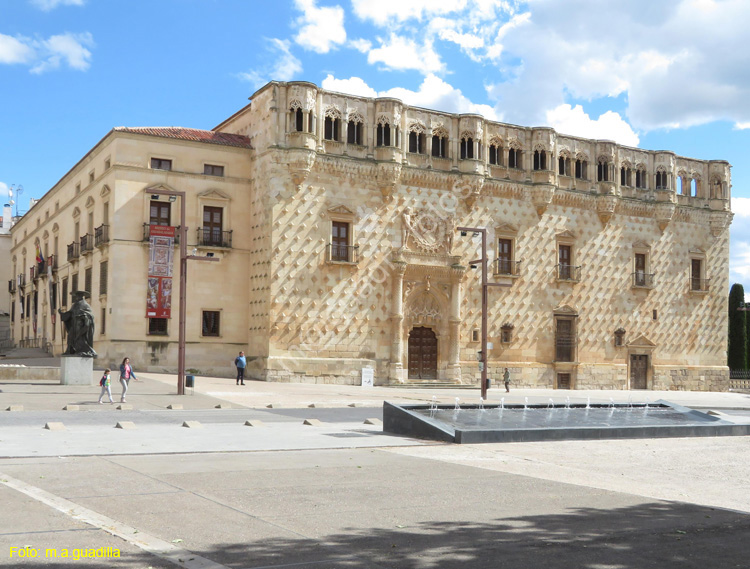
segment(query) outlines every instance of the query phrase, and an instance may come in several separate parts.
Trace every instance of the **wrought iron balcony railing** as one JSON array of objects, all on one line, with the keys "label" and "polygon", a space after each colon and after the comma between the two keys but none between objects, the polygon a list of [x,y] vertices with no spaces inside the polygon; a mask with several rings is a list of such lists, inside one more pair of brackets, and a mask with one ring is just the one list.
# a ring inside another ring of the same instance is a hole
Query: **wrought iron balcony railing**
[{"label": "wrought iron balcony railing", "polygon": [[637,272],[632,273],[632,287],[639,288],[653,288],[654,278],[655,274],[641,272],[635,271]]},{"label": "wrought iron balcony railing", "polygon": [[217,229],[205,228],[197,228],[197,236],[198,246],[204,246],[230,248],[232,247],[232,231],[222,231]]},{"label": "wrought iron balcony railing", "polygon": [[[145,223],[143,225],[143,241],[146,242],[150,240],[150,232],[151,224]],[[180,240],[180,232],[181,226],[175,226],[174,244],[179,244]]]},{"label": "wrought iron balcony railing", "polygon": [[327,244],[326,261],[330,263],[359,263],[358,252],[359,246],[357,245],[352,246],[346,245],[331,244]]},{"label": "wrought iron balcony railing", "polygon": [[89,253],[93,251],[94,247],[94,234],[84,234],[80,239],[80,253],[84,255]]},{"label": "wrought iron balcony railing", "polygon": [[80,256],[80,244],[77,240],[67,246],[67,261],[77,260]]},{"label": "wrought iron balcony railing", "polygon": [[579,282],[581,278],[581,266],[574,266],[561,263],[557,265],[557,279],[560,280]]},{"label": "wrought iron balcony railing", "polygon": [[555,340],[555,350],[556,354],[555,361],[562,362],[569,362],[573,361],[575,351],[575,347],[577,343],[577,338],[575,333],[557,333]]},{"label": "wrought iron balcony railing", "polygon": [[709,289],[710,279],[693,278],[691,276],[690,283],[690,290],[698,292],[707,292]]},{"label": "wrought iron balcony railing", "polygon": [[493,270],[495,275],[519,276],[520,272],[520,267],[521,261],[513,261],[506,259],[496,259],[493,263]]},{"label": "wrought iron balcony railing", "polygon": [[38,277],[37,270],[37,265],[35,265],[29,268],[29,277],[30,282],[34,282],[36,281]]},{"label": "wrought iron balcony railing", "polygon": [[94,240],[94,244],[96,248],[101,247],[109,243],[109,225],[104,224],[96,228],[95,227]]}]

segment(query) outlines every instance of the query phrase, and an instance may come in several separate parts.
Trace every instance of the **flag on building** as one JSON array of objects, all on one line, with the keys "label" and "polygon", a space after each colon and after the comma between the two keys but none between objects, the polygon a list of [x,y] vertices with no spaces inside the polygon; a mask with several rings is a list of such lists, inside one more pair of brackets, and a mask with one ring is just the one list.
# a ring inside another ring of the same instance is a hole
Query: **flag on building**
[{"label": "flag on building", "polygon": [[44,263],[44,259],[39,243],[37,243],[36,246],[36,260],[37,264]]}]

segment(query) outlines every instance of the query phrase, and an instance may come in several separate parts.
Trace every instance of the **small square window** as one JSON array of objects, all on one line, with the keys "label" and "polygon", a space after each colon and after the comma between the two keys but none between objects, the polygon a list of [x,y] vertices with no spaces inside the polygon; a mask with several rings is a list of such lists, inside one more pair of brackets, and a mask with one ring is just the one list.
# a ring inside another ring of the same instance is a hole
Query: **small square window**
[{"label": "small square window", "polygon": [[514,325],[507,323],[501,327],[501,343],[508,344],[512,342],[513,338],[513,333]]},{"label": "small square window", "polygon": [[167,335],[168,333],[167,328],[168,318],[149,318],[149,328],[148,335]]},{"label": "small square window", "polygon": [[472,329],[471,334],[471,341],[474,342],[479,342],[480,340],[480,333],[479,329]]},{"label": "small square window", "polygon": [[624,338],[626,332],[624,328],[618,328],[614,333],[614,344],[616,347],[620,347],[624,346]]},{"label": "small square window", "polygon": [[89,183],[93,183],[95,179],[95,172],[93,171],[92,170],[89,174]]},{"label": "small square window", "polygon": [[107,158],[104,163],[104,169],[106,170],[110,169],[111,165],[111,160],[108,158]]},{"label": "small square window", "polygon": [[79,182],[77,185],[76,183],[75,190],[76,194],[80,193],[81,189],[81,185]]},{"label": "small square window", "polygon": [[224,166],[214,165],[208,164],[204,164],[204,175],[223,177],[224,175]]},{"label": "small square window", "polygon": [[172,160],[157,158],[151,158],[151,169],[156,169],[170,171],[172,170]]},{"label": "small square window", "polygon": [[220,336],[220,311],[202,311],[202,336]]}]

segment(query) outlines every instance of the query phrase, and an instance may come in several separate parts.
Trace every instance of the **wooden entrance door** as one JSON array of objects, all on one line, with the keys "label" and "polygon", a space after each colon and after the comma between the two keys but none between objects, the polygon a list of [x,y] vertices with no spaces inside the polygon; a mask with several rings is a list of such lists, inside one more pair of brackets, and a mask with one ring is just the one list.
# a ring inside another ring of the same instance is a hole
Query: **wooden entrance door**
[{"label": "wooden entrance door", "polygon": [[409,379],[437,379],[437,337],[432,329],[425,327],[416,327],[411,330],[408,342],[408,359]]},{"label": "wooden entrance door", "polygon": [[631,355],[630,370],[631,379],[630,384],[631,389],[647,389],[648,355]]}]

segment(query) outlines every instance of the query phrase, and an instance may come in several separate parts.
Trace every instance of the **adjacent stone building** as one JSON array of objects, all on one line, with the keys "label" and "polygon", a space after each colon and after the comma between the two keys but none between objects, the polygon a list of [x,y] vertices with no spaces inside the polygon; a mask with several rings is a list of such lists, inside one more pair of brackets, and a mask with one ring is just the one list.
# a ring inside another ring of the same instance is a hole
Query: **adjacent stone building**
[{"label": "adjacent stone building", "polygon": [[[197,258],[211,252],[220,263],[188,262],[187,366],[202,373],[231,374],[233,356],[243,348],[251,358],[249,375],[263,380],[359,383],[363,368],[373,367],[376,384],[407,382],[477,382],[481,316],[481,273],[469,264],[481,257],[480,240],[456,227],[486,228],[492,280],[507,285],[489,290],[489,372],[497,380],[508,366],[516,386],[568,388],[659,389],[727,389],[726,347],[730,204],[730,165],[559,134],[549,128],[530,128],[409,106],[395,99],[358,97],[325,91],[312,84],[271,82],[253,95],[252,102],[211,131],[169,128],[114,128],[13,228],[13,272],[30,277],[13,294],[38,303],[36,311],[13,315],[14,339],[43,338],[60,350],[59,330],[51,328],[49,287],[89,290],[100,321],[95,348],[108,363],[128,355],[142,370],[175,370],[177,349],[177,311],[164,319],[149,310],[149,237],[155,225],[188,226],[188,248]],[[52,280],[32,259],[37,242],[54,265]],[[186,220],[180,220],[177,202],[171,204],[161,190],[185,192]],[[179,266],[175,265],[173,293],[177,299]]]}]

